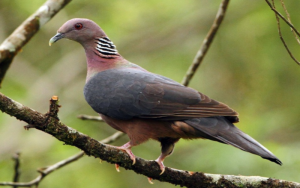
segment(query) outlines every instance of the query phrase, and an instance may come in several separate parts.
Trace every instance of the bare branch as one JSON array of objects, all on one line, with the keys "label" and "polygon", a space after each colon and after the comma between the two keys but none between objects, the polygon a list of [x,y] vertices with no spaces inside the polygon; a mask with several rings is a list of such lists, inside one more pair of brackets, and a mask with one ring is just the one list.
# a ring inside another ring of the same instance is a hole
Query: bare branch
[{"label": "bare branch", "polygon": [[[227,186],[236,187],[240,187],[241,184],[246,185],[250,185],[254,188],[259,187],[265,187],[268,185],[275,187],[285,187],[289,186],[294,187],[300,187],[300,183],[297,183],[259,177],[249,177],[225,175],[218,175],[199,173],[194,173],[186,171],[178,170],[166,167],[165,173],[160,176],[160,169],[158,165],[155,161],[149,161],[136,157],[136,165],[132,165],[132,162],[129,156],[125,153],[111,146],[103,144],[96,140],[65,125],[56,118],[50,117],[52,116],[42,114],[13,100],[0,93],[0,110],[20,120],[32,125],[37,129],[52,135],[59,140],[66,144],[74,146],[82,150],[87,154],[108,162],[111,163],[117,164],[126,169],[135,171],[137,173],[142,174],[150,178],[171,183],[177,185],[191,187],[222,187]],[[57,163],[55,169],[57,169],[63,166],[61,163]],[[47,172],[52,172],[54,168],[47,168]],[[0,185],[4,185],[6,183],[1,183]],[[45,171],[41,171],[42,174]],[[21,186],[23,185],[15,184]]]},{"label": "bare branch", "polygon": [[[84,152],[81,152],[77,154],[66,159],[56,163],[46,168],[38,170],[38,171],[40,174],[38,177],[33,180],[29,182],[25,182],[19,183],[17,178],[14,179],[13,182],[0,182],[0,186],[5,186],[24,187],[30,187],[34,185],[36,186],[48,175],[52,172],[69,164],[83,157],[84,156]],[[118,131],[119,132],[117,132],[101,141],[99,142],[106,144],[113,142],[119,138],[123,135],[125,135],[123,133]],[[16,173],[15,174],[15,177],[16,177],[16,174],[19,177],[19,167],[15,167],[15,173],[16,172],[16,168],[18,171],[18,174]],[[15,155],[13,159],[18,159],[19,162],[19,155],[17,152],[16,157]]]},{"label": "bare branch", "polygon": [[58,97],[56,96],[52,96],[51,100],[50,98],[50,103],[48,115],[59,120],[58,116],[59,108],[61,107],[58,103]]},{"label": "bare branch", "polygon": [[109,144],[115,141],[124,135],[126,135],[122,132],[118,131],[112,135],[111,136],[104,139],[100,141],[101,143],[105,144]]},{"label": "bare branch", "polygon": [[[15,163],[14,168],[14,173],[13,182],[18,182],[20,177],[20,154],[18,151],[17,154],[16,152],[12,158],[13,159]],[[17,188],[17,186],[13,186],[13,188]]]},{"label": "bare branch", "polygon": [[[284,45],[284,46],[292,59],[299,65],[300,65],[300,63],[293,55],[289,49],[285,41],[282,36],[280,24],[279,16],[283,19],[285,20],[285,18],[276,10],[274,0],[272,0],[273,5],[272,5],[267,1],[269,0],[266,0],[266,1],[274,12],[275,12],[275,18],[276,16],[278,30],[279,36],[281,40]],[[298,31],[293,28],[290,29],[294,30],[297,34]],[[290,24],[289,21],[288,23]]]},{"label": "bare branch", "polygon": [[[287,16],[289,23],[292,23],[291,20],[289,12],[288,12],[283,0],[280,0],[282,6]],[[291,30],[293,33],[297,42],[298,42],[299,45],[300,43],[300,41],[295,31],[291,28]]]},{"label": "bare branch", "polygon": [[84,120],[88,120],[99,121],[103,122],[102,118],[99,116],[93,116],[87,115],[81,114],[83,115],[78,115],[77,118]]},{"label": "bare branch", "polygon": [[0,88],[6,72],[10,65],[13,59],[21,49],[37,32],[43,25],[47,22],[60,10],[67,4],[72,0],[47,0],[37,11],[28,18],[0,45]]},{"label": "bare branch", "polygon": [[40,169],[37,171],[41,174],[38,177],[33,180],[29,182],[0,182],[0,186],[8,186],[25,187],[29,187],[34,186],[32,185],[38,186],[42,179],[46,177],[48,175],[55,170],[56,170],[68,164],[77,160],[83,156],[84,156],[84,152],[81,152],[67,159],[54,164],[44,169]]},{"label": "bare branch", "polygon": [[229,0],[223,0],[220,5],[218,12],[214,21],[206,37],[202,43],[202,45],[200,49],[197,53],[194,59],[185,76],[182,81],[182,84],[186,86],[188,85],[194,74],[197,69],[202,62],[210,46],[213,41],[214,37],[218,30],[222,22],[226,12],[228,6]]},{"label": "bare branch", "polygon": [[298,36],[299,37],[300,37],[300,33],[299,32],[292,24],[293,23],[291,23],[287,20],[283,17],[285,16],[282,16],[268,0],[265,0],[271,9],[272,10],[274,11],[276,15],[278,15],[281,19],[285,21],[285,23],[289,25],[295,32]]}]

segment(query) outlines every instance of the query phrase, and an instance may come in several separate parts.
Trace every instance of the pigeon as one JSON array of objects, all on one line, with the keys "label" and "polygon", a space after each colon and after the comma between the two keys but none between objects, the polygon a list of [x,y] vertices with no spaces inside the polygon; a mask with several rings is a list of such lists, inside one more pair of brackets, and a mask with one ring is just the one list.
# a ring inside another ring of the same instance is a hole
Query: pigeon
[{"label": "pigeon", "polygon": [[84,87],[84,96],[88,104],[102,117],[105,122],[113,128],[127,134],[130,140],[129,142],[117,148],[127,153],[135,165],[136,158],[130,149],[151,139],[161,142],[161,155],[155,160],[159,166],[162,174],[166,170],[163,162],[166,157],[172,154],[175,143],[182,139],[207,139],[221,143],[228,144],[245,151],[259,156],[281,165],[282,163],[276,156],[258,142],[235,126],[234,123],[239,122],[238,113],[225,104],[212,99],[196,90],[185,86],[169,78],[156,74],[152,73],[137,65],[130,62],[121,56],[113,43],[99,26],[94,22],[88,19],[79,18],[75,18],[66,22],[58,29],[57,34],[50,39],[49,44],[50,45],[64,38],[72,40],[81,44],[85,51],[87,64],[87,70],[86,83]]}]

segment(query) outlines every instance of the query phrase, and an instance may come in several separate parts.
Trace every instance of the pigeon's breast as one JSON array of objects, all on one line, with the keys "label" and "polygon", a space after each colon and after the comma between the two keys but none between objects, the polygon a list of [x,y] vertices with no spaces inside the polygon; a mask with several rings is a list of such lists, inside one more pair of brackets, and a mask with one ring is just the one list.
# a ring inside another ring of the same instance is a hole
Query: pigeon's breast
[{"label": "pigeon's breast", "polygon": [[[143,90],[145,86],[142,84],[141,80],[146,81],[151,81],[152,78],[146,74],[141,74],[139,70],[123,69],[110,69],[98,73],[93,76],[86,84],[84,88],[84,95],[86,100],[91,107],[97,112],[113,118],[120,119],[130,119],[134,116],[129,112],[137,113],[135,112],[142,110],[136,107],[132,104],[136,104],[137,97]],[[149,113],[147,112],[140,112],[143,113]],[[130,109],[128,108],[130,105]]]}]

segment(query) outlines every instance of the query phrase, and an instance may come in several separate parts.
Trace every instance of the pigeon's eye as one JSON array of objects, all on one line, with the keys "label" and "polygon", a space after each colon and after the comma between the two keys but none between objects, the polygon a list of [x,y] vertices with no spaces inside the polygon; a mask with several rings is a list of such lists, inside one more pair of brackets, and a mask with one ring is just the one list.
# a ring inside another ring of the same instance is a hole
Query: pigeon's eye
[{"label": "pigeon's eye", "polygon": [[74,25],[74,28],[78,30],[82,29],[83,27],[84,26],[80,23],[78,23]]}]

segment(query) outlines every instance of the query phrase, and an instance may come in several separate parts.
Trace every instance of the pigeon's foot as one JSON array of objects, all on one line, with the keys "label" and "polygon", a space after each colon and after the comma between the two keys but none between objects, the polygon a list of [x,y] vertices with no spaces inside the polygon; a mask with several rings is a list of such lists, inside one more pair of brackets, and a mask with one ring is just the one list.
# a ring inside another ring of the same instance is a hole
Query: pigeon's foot
[{"label": "pigeon's foot", "polygon": [[148,177],[148,180],[149,184],[155,184],[152,182],[152,178]]},{"label": "pigeon's foot", "polygon": [[130,142],[127,143],[122,146],[118,147],[116,147],[116,148],[121,150],[127,153],[133,162],[132,164],[133,166],[136,162],[136,158],[134,154],[132,153],[131,148],[132,147],[130,143]]},{"label": "pigeon's foot", "polygon": [[117,164],[115,164],[116,171],[119,172],[120,172],[119,165]]},{"label": "pigeon's foot", "polygon": [[159,166],[161,170],[160,176],[161,175],[165,172],[165,167],[163,163],[163,160],[160,156],[159,158],[155,160]]}]

